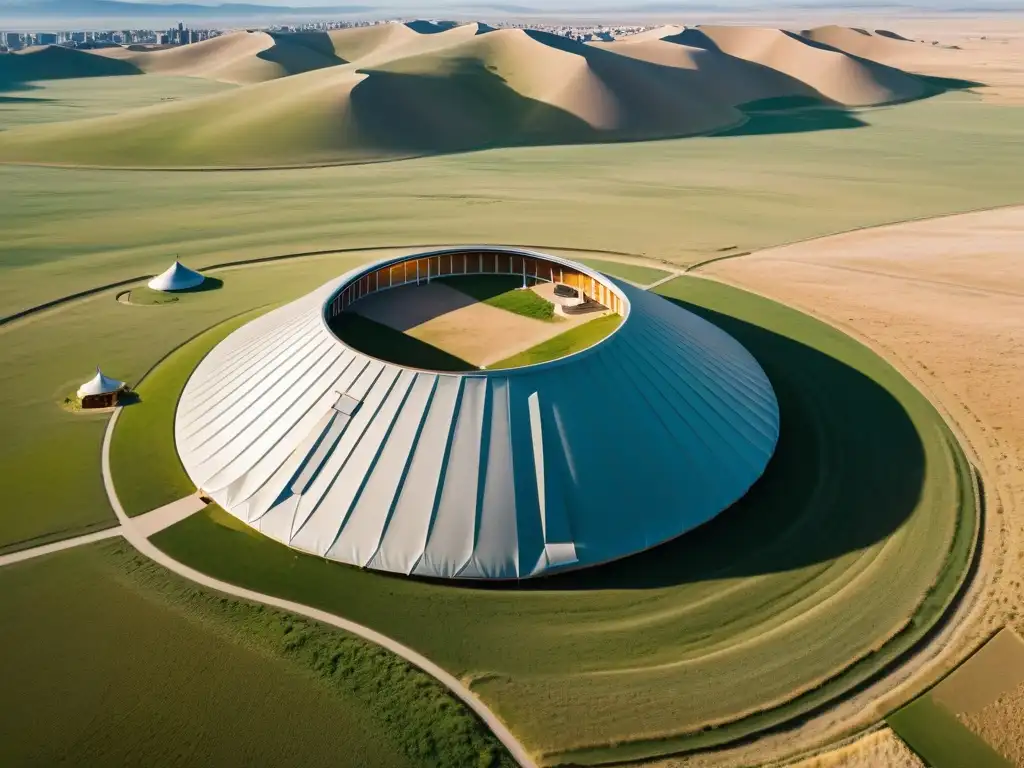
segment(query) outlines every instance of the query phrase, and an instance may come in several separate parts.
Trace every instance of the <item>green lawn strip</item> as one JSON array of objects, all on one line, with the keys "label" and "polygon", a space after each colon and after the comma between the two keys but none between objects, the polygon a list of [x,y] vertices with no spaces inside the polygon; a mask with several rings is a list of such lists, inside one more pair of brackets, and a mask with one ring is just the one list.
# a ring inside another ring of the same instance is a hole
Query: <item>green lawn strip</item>
[{"label": "green lawn strip", "polygon": [[190,375],[209,350],[235,330],[268,309],[260,308],[235,317],[216,325],[168,355],[155,369],[145,376],[135,390],[141,401],[123,408],[112,436],[110,454],[111,472],[119,500],[129,516],[135,516],[152,510],[195,492],[195,487],[185,472],[178,457],[173,438],[174,418],[179,397]]},{"label": "green lawn strip", "polygon": [[614,313],[587,322],[524,351],[488,366],[488,369],[502,369],[520,367],[557,359],[578,351],[588,348],[613,332],[621,322],[622,317]]},{"label": "green lawn strip", "polygon": [[449,371],[465,371],[478,370],[478,367],[441,349],[407,334],[353,312],[345,312],[330,321],[334,333],[352,347],[370,356],[400,365],[430,370]]},{"label": "green lawn strip", "polygon": [[933,700],[930,694],[924,694],[885,719],[899,737],[932,768],[1013,768],[1011,763],[959,721],[957,717]]},{"label": "green lawn strip", "polygon": [[648,285],[669,276],[670,272],[649,267],[601,259],[579,259],[580,262],[603,273],[624,279],[638,285]]},{"label": "green lawn strip", "polygon": [[[784,433],[765,476],[742,501],[705,526],[665,546],[614,565],[505,589],[459,588],[367,572],[298,553],[255,532],[223,512],[203,512],[157,535],[153,541],[175,558],[219,578],[345,615],[410,645],[456,674],[471,676],[474,689],[547,764],[588,763],[641,759],[722,744],[807,713],[881,670],[933,626],[959,584],[971,553],[975,521],[969,466],[934,408],[904,379],[874,353],[833,328],[773,302],[710,281],[686,278],[667,283],[663,290],[729,331],[750,349],[765,368],[778,394]],[[788,702],[711,729],[703,724],[788,696]],[[814,605],[816,621],[800,621]],[[821,600],[843,589],[843,600]],[[726,655],[713,653],[724,647],[741,648]],[[580,674],[603,669],[615,675]],[[680,666],[673,661],[708,658]]]},{"label": "green lawn strip", "polygon": [[0,644],[5,650],[0,663],[6,701],[19,703],[0,718],[0,764],[7,765],[215,765],[228,768],[258,765],[298,765],[320,768],[341,764],[387,768],[433,768],[437,766],[513,766],[506,752],[473,713],[434,680],[391,653],[347,633],[294,615],[206,591],[161,568],[118,539],[6,568],[0,574]]},{"label": "green lawn strip", "polygon": [[562,320],[554,314],[553,304],[532,291],[522,289],[523,280],[521,276],[507,275],[466,275],[441,278],[442,282],[488,305],[529,318],[552,322]]}]

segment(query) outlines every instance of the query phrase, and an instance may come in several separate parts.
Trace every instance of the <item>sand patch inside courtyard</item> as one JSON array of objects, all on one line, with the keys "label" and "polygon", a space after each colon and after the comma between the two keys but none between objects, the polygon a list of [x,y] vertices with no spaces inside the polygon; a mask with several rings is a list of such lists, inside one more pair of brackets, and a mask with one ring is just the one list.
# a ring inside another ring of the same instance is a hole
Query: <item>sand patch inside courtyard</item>
[{"label": "sand patch inside courtyard", "polygon": [[[481,368],[510,357],[544,342],[601,315],[597,313],[578,316],[560,317],[555,321],[544,321],[522,316],[481,302],[442,282],[435,281],[429,284],[407,285],[377,293],[362,299],[353,306],[354,311],[367,318],[422,341]],[[541,285],[534,289],[539,295],[550,298],[551,286]]]}]

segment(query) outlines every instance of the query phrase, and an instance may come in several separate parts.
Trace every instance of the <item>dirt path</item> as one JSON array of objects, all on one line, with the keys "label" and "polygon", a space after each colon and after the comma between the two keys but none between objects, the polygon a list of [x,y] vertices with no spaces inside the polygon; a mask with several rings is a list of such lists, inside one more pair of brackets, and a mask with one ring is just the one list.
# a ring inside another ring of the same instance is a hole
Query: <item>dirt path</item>
[{"label": "dirt path", "polygon": [[865,230],[773,249],[706,266],[700,273],[765,295],[815,315],[865,341],[903,371],[950,418],[981,478],[986,512],[980,571],[951,625],[895,674],[791,734],[759,740],[756,752],[742,749],[715,758],[672,761],[674,765],[728,764],[783,754],[796,746],[822,744],[852,725],[868,725],[887,709],[952,667],[995,629],[1006,624],[1024,629],[1024,257],[1024,206]]}]

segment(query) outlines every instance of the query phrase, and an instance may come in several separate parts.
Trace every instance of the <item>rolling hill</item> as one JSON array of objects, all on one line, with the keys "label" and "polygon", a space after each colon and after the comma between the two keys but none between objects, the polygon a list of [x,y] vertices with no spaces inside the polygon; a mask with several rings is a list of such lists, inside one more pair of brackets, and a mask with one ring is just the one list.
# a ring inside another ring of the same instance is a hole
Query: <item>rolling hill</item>
[{"label": "rolling hill", "polygon": [[868,106],[909,100],[926,95],[927,89],[920,80],[899,70],[849,53],[820,41],[781,30],[750,27],[698,27],[657,38],[636,36],[609,43],[593,44],[626,56],[691,71],[713,87],[734,106],[776,100],[797,98],[850,107]]},{"label": "rolling hill", "polygon": [[[663,28],[613,42],[586,44],[532,30],[413,23],[380,25],[314,34],[236,33],[198,44],[159,51],[69,52],[97,67],[123,67],[132,71],[202,77],[242,84],[241,88],[201,98],[143,108],[104,117],[7,131],[0,135],[0,161],[138,167],[257,167],[364,162],[501,146],[655,139],[713,133],[742,125],[750,108],[819,105],[847,108],[903,101],[928,95],[929,89],[921,79],[814,39],[779,30],[737,27]],[[892,45],[912,45],[887,38]]]},{"label": "rolling hill", "polygon": [[95,55],[130,64],[142,72],[152,74],[198,77],[234,84],[252,84],[312,70],[347,63],[336,56],[330,38],[325,34],[279,34],[239,31],[186,46],[155,50],[132,50],[125,48],[96,49]]},{"label": "rolling hill", "polygon": [[28,82],[59,79],[131,75],[139,75],[143,72],[130,62],[111,59],[95,55],[91,52],[54,46],[43,46],[12,53],[0,54],[0,88],[9,87]]}]

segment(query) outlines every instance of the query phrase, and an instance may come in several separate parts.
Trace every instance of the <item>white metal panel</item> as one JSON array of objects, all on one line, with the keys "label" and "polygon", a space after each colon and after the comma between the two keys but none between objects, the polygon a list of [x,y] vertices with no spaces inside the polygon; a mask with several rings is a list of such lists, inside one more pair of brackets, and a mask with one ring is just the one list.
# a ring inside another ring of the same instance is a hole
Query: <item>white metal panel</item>
[{"label": "white metal panel", "polygon": [[[362,548],[353,545],[361,542],[376,527],[382,527],[383,520],[378,507],[379,526],[366,526],[364,517],[357,520],[349,538],[341,540],[352,521],[350,512],[376,468],[377,461],[414,381],[416,374],[411,371],[402,371],[384,402],[360,439],[357,448],[338,474],[322,505],[330,508],[340,524],[334,540],[328,547],[326,556],[333,559],[341,559],[347,562],[357,562],[357,551]],[[366,558],[375,550],[379,541],[379,537],[365,543],[363,549],[368,550]]]},{"label": "white metal panel", "polygon": [[471,557],[476,533],[477,512],[479,500],[481,438],[488,388],[486,378],[468,378],[464,381],[462,398],[456,418],[449,457],[443,471],[443,484],[438,505],[423,555],[413,573],[438,577],[451,577],[458,573]]},{"label": "white metal panel", "polygon": [[368,478],[346,526],[334,548],[340,552],[345,548],[349,555],[338,559],[365,566],[379,549],[393,509],[398,500],[398,492],[405,478],[408,464],[438,377],[429,374],[419,373],[393,427],[372,474]]},{"label": "white metal panel", "polygon": [[471,559],[459,575],[466,578],[495,578],[519,576],[515,478],[515,461],[513,457],[509,419],[509,387],[507,381],[497,380],[491,387],[490,423],[489,438],[481,447],[482,454],[486,455],[486,468],[477,525],[477,535]]},{"label": "white metal panel", "polygon": [[379,550],[370,563],[371,567],[402,573],[409,573],[422,556],[430,530],[433,513],[443,477],[444,467],[463,381],[460,377],[438,376],[434,393],[427,406],[423,424],[410,456],[408,470]]}]

